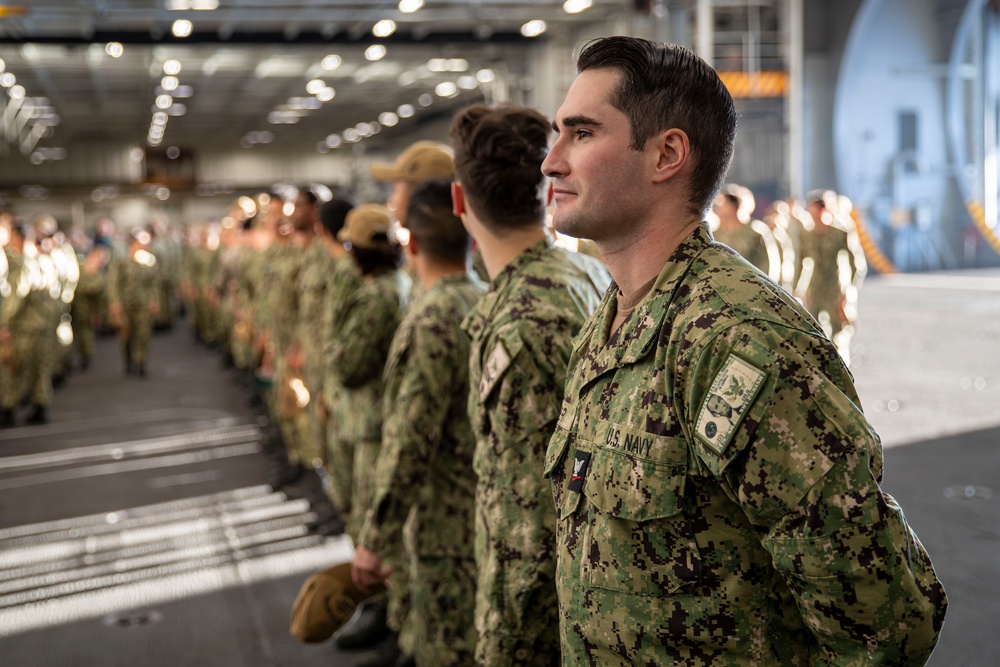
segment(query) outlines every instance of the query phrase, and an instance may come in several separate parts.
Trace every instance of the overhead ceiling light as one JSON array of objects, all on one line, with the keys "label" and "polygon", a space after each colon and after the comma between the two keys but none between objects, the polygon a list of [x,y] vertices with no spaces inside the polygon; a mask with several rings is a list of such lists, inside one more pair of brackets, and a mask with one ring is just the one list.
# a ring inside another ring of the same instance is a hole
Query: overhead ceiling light
[{"label": "overhead ceiling light", "polygon": [[563,8],[566,13],[573,14],[579,13],[591,7],[592,5],[592,0],[566,0],[563,5]]},{"label": "overhead ceiling light", "polygon": [[328,102],[335,98],[335,89],[331,87],[326,87],[320,91],[316,95],[316,99],[321,102]]},{"label": "overhead ceiling light", "polygon": [[118,42],[110,42],[106,44],[105,49],[106,53],[113,58],[118,58],[122,56],[124,51],[124,48],[122,44]]},{"label": "overhead ceiling light", "polygon": [[169,95],[164,94],[156,97],[155,102],[156,107],[160,109],[164,110],[170,107],[173,102],[172,97]]},{"label": "overhead ceiling light", "polygon": [[218,9],[219,5],[218,0],[166,0],[166,7],[168,10],[179,11],[193,10],[200,11],[210,11]]},{"label": "overhead ceiling light", "polygon": [[1,57],[0,59],[0,73],[4,72],[6,66],[5,62]]},{"label": "overhead ceiling light", "polygon": [[475,76],[466,75],[458,78],[457,83],[458,87],[464,90],[472,90],[478,87],[479,83]]},{"label": "overhead ceiling light", "polygon": [[0,86],[8,88],[14,86],[16,82],[16,78],[14,74],[10,72],[4,72],[0,77]]},{"label": "overhead ceiling light", "polygon": [[9,88],[8,95],[13,99],[20,99],[24,98],[26,92],[23,86],[19,85],[15,85]]},{"label": "overhead ceiling light", "polygon": [[354,143],[360,140],[361,137],[357,130],[353,128],[347,128],[342,134],[344,140],[350,143]]},{"label": "overhead ceiling light", "polygon": [[325,141],[326,145],[330,148],[336,148],[342,145],[343,141],[340,135],[332,134],[327,136]]},{"label": "overhead ceiling light", "polygon": [[172,59],[164,61],[162,69],[165,74],[175,76],[181,72],[182,66],[178,60]]},{"label": "overhead ceiling light", "polygon": [[496,72],[491,69],[480,69],[476,75],[476,79],[481,83],[490,83],[496,79]]},{"label": "overhead ceiling light", "polygon": [[172,96],[176,98],[190,98],[193,94],[193,87],[189,85],[180,85],[173,91]]},{"label": "overhead ceiling light", "polygon": [[413,13],[424,7],[424,0],[400,0],[398,7],[399,11],[403,13]]},{"label": "overhead ceiling light", "polygon": [[544,20],[530,20],[521,27],[521,34],[526,37],[536,37],[544,33],[548,29]]},{"label": "overhead ceiling light", "polygon": [[447,59],[447,71],[452,72],[463,72],[468,70],[468,64],[467,60],[460,58]]},{"label": "overhead ceiling light", "polygon": [[433,58],[428,61],[427,66],[430,71],[435,72],[447,72],[447,60],[440,58]]},{"label": "overhead ceiling light", "polygon": [[163,77],[160,84],[163,89],[168,92],[171,92],[176,90],[179,84],[179,81],[177,77],[168,75]]},{"label": "overhead ceiling light", "polygon": [[305,88],[306,92],[312,95],[316,95],[319,91],[323,90],[326,86],[325,82],[319,79],[313,79],[307,83]]},{"label": "overhead ceiling light", "polygon": [[418,98],[418,102],[421,106],[426,107],[430,106],[433,102],[433,97],[429,94],[424,93]]},{"label": "overhead ceiling light", "polygon": [[322,68],[328,70],[334,70],[342,64],[342,60],[340,56],[335,54],[329,54],[322,59],[321,64]]},{"label": "overhead ceiling light", "polygon": [[399,121],[399,117],[396,113],[390,112],[384,112],[379,115],[379,122],[384,126],[388,127],[392,127],[396,125]]},{"label": "overhead ceiling light", "polygon": [[453,82],[449,81],[445,81],[438,84],[435,88],[435,93],[441,97],[451,97],[456,95],[458,91],[457,85]]},{"label": "overhead ceiling light", "polygon": [[377,22],[372,29],[372,34],[377,37],[381,38],[388,37],[396,31],[397,27],[396,23],[389,19],[384,19]]},{"label": "overhead ceiling light", "polygon": [[164,111],[158,111],[153,114],[152,121],[155,124],[165,124],[168,120],[168,114]]},{"label": "overhead ceiling light", "polygon": [[193,26],[192,22],[186,19],[178,19],[173,22],[171,31],[174,36],[180,38],[185,38],[191,35],[193,30]]},{"label": "overhead ceiling light", "polygon": [[135,146],[130,151],[130,160],[137,163],[142,162],[145,156],[145,151],[141,147]]},{"label": "overhead ceiling light", "polygon": [[400,118],[409,118],[413,116],[415,112],[415,108],[409,104],[404,104],[397,108],[397,112]]},{"label": "overhead ceiling light", "polygon": [[169,146],[166,151],[166,156],[170,159],[176,159],[180,157],[181,152],[179,148],[175,146]]},{"label": "overhead ceiling light", "polygon": [[380,44],[376,44],[368,47],[365,51],[365,56],[368,61],[379,61],[387,55],[387,50],[385,46]]},{"label": "overhead ceiling light", "polygon": [[174,103],[166,109],[166,113],[170,116],[181,116],[185,115],[187,110],[186,105],[178,103]]}]

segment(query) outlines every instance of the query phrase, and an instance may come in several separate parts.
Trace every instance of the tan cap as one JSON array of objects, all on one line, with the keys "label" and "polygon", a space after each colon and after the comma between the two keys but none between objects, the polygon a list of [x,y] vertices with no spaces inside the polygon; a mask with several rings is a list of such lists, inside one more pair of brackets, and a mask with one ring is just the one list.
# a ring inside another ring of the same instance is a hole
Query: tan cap
[{"label": "tan cap", "polygon": [[347,562],[321,572],[309,578],[303,585],[293,605],[289,633],[303,642],[312,643],[325,641],[351,617],[360,603],[369,597],[385,589],[381,586],[376,587],[369,593],[364,593],[354,585],[351,575],[351,563]]},{"label": "tan cap", "polygon": [[[359,248],[368,249],[396,243],[391,215],[386,207],[376,204],[364,204],[350,210],[345,219],[344,227],[339,231],[337,237],[340,241]],[[379,235],[384,235],[387,241],[381,242],[374,238]]]},{"label": "tan cap", "polygon": [[373,164],[370,170],[373,178],[383,181],[393,181],[402,180],[416,185],[431,178],[453,178],[453,157],[451,151],[445,146],[439,143],[431,141],[418,141],[405,150],[393,164]]}]

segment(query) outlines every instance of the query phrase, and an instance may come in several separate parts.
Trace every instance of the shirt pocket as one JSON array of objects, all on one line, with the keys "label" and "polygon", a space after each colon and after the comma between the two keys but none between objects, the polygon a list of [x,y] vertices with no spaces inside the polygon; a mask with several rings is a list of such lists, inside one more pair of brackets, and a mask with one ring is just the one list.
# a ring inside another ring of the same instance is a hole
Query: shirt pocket
[{"label": "shirt pocket", "polygon": [[668,596],[700,580],[702,559],[689,521],[682,510],[688,469],[686,444],[678,439],[668,455],[657,460],[645,459],[605,448],[598,448],[593,453],[583,490],[590,507],[583,554],[583,575],[591,586],[633,595],[652,596]]},{"label": "shirt pocket", "polygon": [[578,442],[576,434],[557,427],[549,442],[544,465],[544,476],[551,479],[557,520],[561,522],[573,514],[576,510],[582,497],[581,493],[568,490],[567,485],[567,469],[565,461],[570,452],[572,446]]}]

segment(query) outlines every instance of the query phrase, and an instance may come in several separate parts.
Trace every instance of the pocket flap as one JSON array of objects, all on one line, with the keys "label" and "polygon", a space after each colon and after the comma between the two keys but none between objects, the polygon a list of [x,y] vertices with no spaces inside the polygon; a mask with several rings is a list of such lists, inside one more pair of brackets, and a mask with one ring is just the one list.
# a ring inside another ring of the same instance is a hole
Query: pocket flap
[{"label": "pocket flap", "polygon": [[681,511],[687,470],[686,457],[675,464],[639,458],[606,448],[599,448],[593,453],[589,466],[588,478],[583,486],[583,491],[598,510],[607,514],[631,521],[639,522],[673,516]]}]

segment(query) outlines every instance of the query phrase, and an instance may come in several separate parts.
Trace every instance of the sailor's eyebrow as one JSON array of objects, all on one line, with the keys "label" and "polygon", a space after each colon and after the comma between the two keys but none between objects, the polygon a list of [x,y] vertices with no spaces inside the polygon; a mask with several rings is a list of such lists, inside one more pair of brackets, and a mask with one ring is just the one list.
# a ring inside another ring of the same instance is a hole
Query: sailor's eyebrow
[{"label": "sailor's eyebrow", "polygon": [[[570,128],[582,125],[595,126],[600,126],[601,123],[592,118],[582,115],[573,115],[562,119],[561,125],[564,127]],[[556,121],[552,121],[552,130],[557,133],[560,133],[559,125]]]}]

